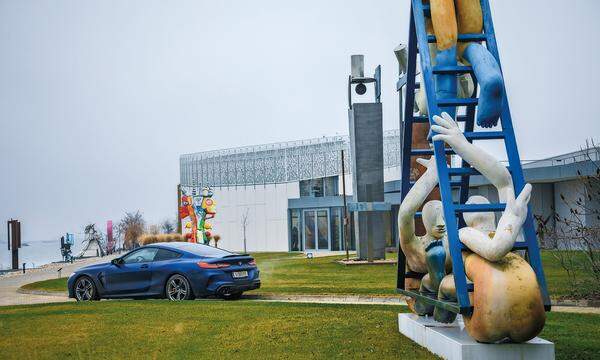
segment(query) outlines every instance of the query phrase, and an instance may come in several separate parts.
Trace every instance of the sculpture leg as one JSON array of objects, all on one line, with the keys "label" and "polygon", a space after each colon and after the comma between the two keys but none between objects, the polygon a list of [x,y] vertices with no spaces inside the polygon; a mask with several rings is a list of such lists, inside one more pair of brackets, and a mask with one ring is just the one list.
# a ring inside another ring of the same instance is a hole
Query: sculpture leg
[{"label": "sculpture leg", "polygon": [[[420,294],[436,300],[439,287],[445,275],[445,267],[446,253],[441,241],[435,241],[426,248],[426,259],[428,270],[428,274],[423,279],[420,289]],[[433,314],[434,306],[425,303],[421,301],[416,301],[415,308],[419,315],[429,315]]]},{"label": "sculpture leg", "polygon": [[[437,52],[435,58],[436,66],[456,66],[457,62],[456,55],[456,50],[458,31],[456,13],[454,4],[454,0],[431,0],[431,20],[436,38]],[[438,99],[451,98],[456,98],[457,94],[457,76],[453,74],[451,75],[435,75],[436,95]],[[454,118],[456,110],[454,106],[450,108],[439,109],[448,113]]]},{"label": "sculpture leg", "polygon": [[[438,299],[445,301],[457,302],[456,293],[453,275],[449,275],[445,276],[440,285],[438,292]],[[433,315],[435,320],[442,323],[452,323],[456,318],[457,314],[453,312],[436,307]]]},{"label": "sculpture leg", "polygon": [[463,56],[472,66],[476,78],[481,88],[477,113],[477,124],[485,128],[496,126],[501,113],[501,109],[504,98],[504,85],[501,70],[496,60],[488,50],[480,44],[472,43],[465,50]]}]

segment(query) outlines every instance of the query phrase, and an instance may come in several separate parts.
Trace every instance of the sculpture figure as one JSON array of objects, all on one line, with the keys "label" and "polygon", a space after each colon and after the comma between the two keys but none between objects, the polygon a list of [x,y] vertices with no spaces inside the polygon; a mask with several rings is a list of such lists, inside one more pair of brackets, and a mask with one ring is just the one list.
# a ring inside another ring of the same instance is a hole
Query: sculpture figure
[{"label": "sculpture figure", "polygon": [[183,221],[185,221],[184,229],[184,236],[187,241],[195,243],[197,242],[197,217],[194,209],[192,196],[186,195],[185,192],[182,192],[181,203],[179,210],[179,218]]},{"label": "sculpture figure", "polygon": [[212,238],[212,225],[207,220],[214,218],[216,212],[215,208],[216,204],[212,197],[214,193],[210,187],[204,187],[201,192],[201,195],[198,200],[194,205],[198,220],[197,225],[197,238],[202,240],[204,244],[208,244]]},{"label": "sculpture figure", "polygon": [[[434,141],[440,140],[445,142],[461,157],[488,179],[498,191],[500,201],[506,203],[506,208],[496,226],[494,213],[467,213],[463,215],[467,227],[459,229],[459,239],[470,249],[462,254],[467,278],[474,283],[474,290],[472,294],[473,314],[464,317],[466,330],[476,340],[482,342],[495,342],[507,339],[517,342],[526,341],[536,336],[542,329],[545,321],[545,314],[540,289],[534,272],[528,263],[517,254],[510,252],[520,233],[527,214],[527,207],[531,192],[531,185],[527,184],[517,198],[515,194],[511,176],[507,169],[492,156],[468,141],[450,115],[444,113],[442,117],[434,116]],[[411,220],[420,204],[437,184],[437,171],[434,159],[419,161],[427,167],[427,171],[413,186],[403,201],[399,215],[400,240],[402,249],[406,256],[408,270],[426,272],[418,288],[423,295],[430,296],[433,291],[437,291],[437,299],[457,301],[453,275],[442,275],[443,279],[439,280],[442,269],[447,270],[447,240],[441,232],[445,227],[440,219],[441,207],[428,203],[423,207],[423,217],[428,233],[424,238],[418,238],[411,234]],[[453,322],[456,315],[440,308],[434,308],[433,313],[435,319],[442,322]],[[431,314],[433,307],[417,303],[412,307],[418,314]],[[483,196],[472,196],[467,203],[490,203]],[[414,290],[416,283],[411,281],[410,285]]]},{"label": "sculpture figure", "polygon": [[[497,125],[504,99],[504,85],[501,70],[496,60],[488,50],[479,43],[471,42],[464,42],[458,43],[458,34],[480,34],[483,29],[483,18],[480,0],[431,0],[424,3],[430,2],[431,18],[426,20],[427,32],[436,36],[436,44],[431,44],[429,49],[433,65],[444,66],[455,66],[459,64],[470,64],[480,87],[477,117],[477,124],[482,127],[487,128]],[[436,94],[438,99],[461,97],[465,98],[470,97],[473,91],[472,80],[469,75],[461,75],[458,88],[455,74],[435,74]],[[422,88],[417,95],[417,104],[419,112],[423,115],[427,115],[427,102],[425,94]],[[447,107],[442,110],[447,111],[451,117],[455,117],[455,107]]]}]

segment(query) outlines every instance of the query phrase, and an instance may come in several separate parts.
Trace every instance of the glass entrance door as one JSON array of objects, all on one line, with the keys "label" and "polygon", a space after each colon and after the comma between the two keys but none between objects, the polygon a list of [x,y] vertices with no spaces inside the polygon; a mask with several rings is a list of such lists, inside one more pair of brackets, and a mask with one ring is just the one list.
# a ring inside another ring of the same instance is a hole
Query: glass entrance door
[{"label": "glass entrance door", "polygon": [[303,230],[304,245],[305,250],[329,250],[329,213],[328,209],[318,209],[314,210],[303,210],[303,220],[304,225]]}]

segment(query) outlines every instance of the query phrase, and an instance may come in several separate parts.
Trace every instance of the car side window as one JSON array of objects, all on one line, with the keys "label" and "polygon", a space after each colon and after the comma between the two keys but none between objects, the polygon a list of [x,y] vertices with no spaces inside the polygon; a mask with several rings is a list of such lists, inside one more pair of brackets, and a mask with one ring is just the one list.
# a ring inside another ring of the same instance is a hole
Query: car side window
[{"label": "car side window", "polygon": [[125,264],[142,263],[149,262],[153,261],[157,252],[158,248],[144,248],[133,252],[125,256],[123,260]]},{"label": "car side window", "polygon": [[154,256],[154,261],[159,261],[170,260],[178,258],[182,255],[181,254],[177,252],[165,249],[158,249],[158,250],[155,257]]}]

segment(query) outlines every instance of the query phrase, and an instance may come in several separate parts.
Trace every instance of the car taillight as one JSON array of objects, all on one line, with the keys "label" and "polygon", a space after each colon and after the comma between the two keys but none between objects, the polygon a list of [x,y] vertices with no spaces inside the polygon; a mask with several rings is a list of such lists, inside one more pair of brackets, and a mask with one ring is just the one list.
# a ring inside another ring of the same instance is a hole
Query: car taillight
[{"label": "car taillight", "polygon": [[247,263],[247,264],[251,266],[256,266],[256,261],[254,260],[252,260]]},{"label": "car taillight", "polygon": [[197,265],[202,268],[211,269],[225,268],[230,266],[230,264],[226,263],[212,263],[202,262],[198,262]]}]

